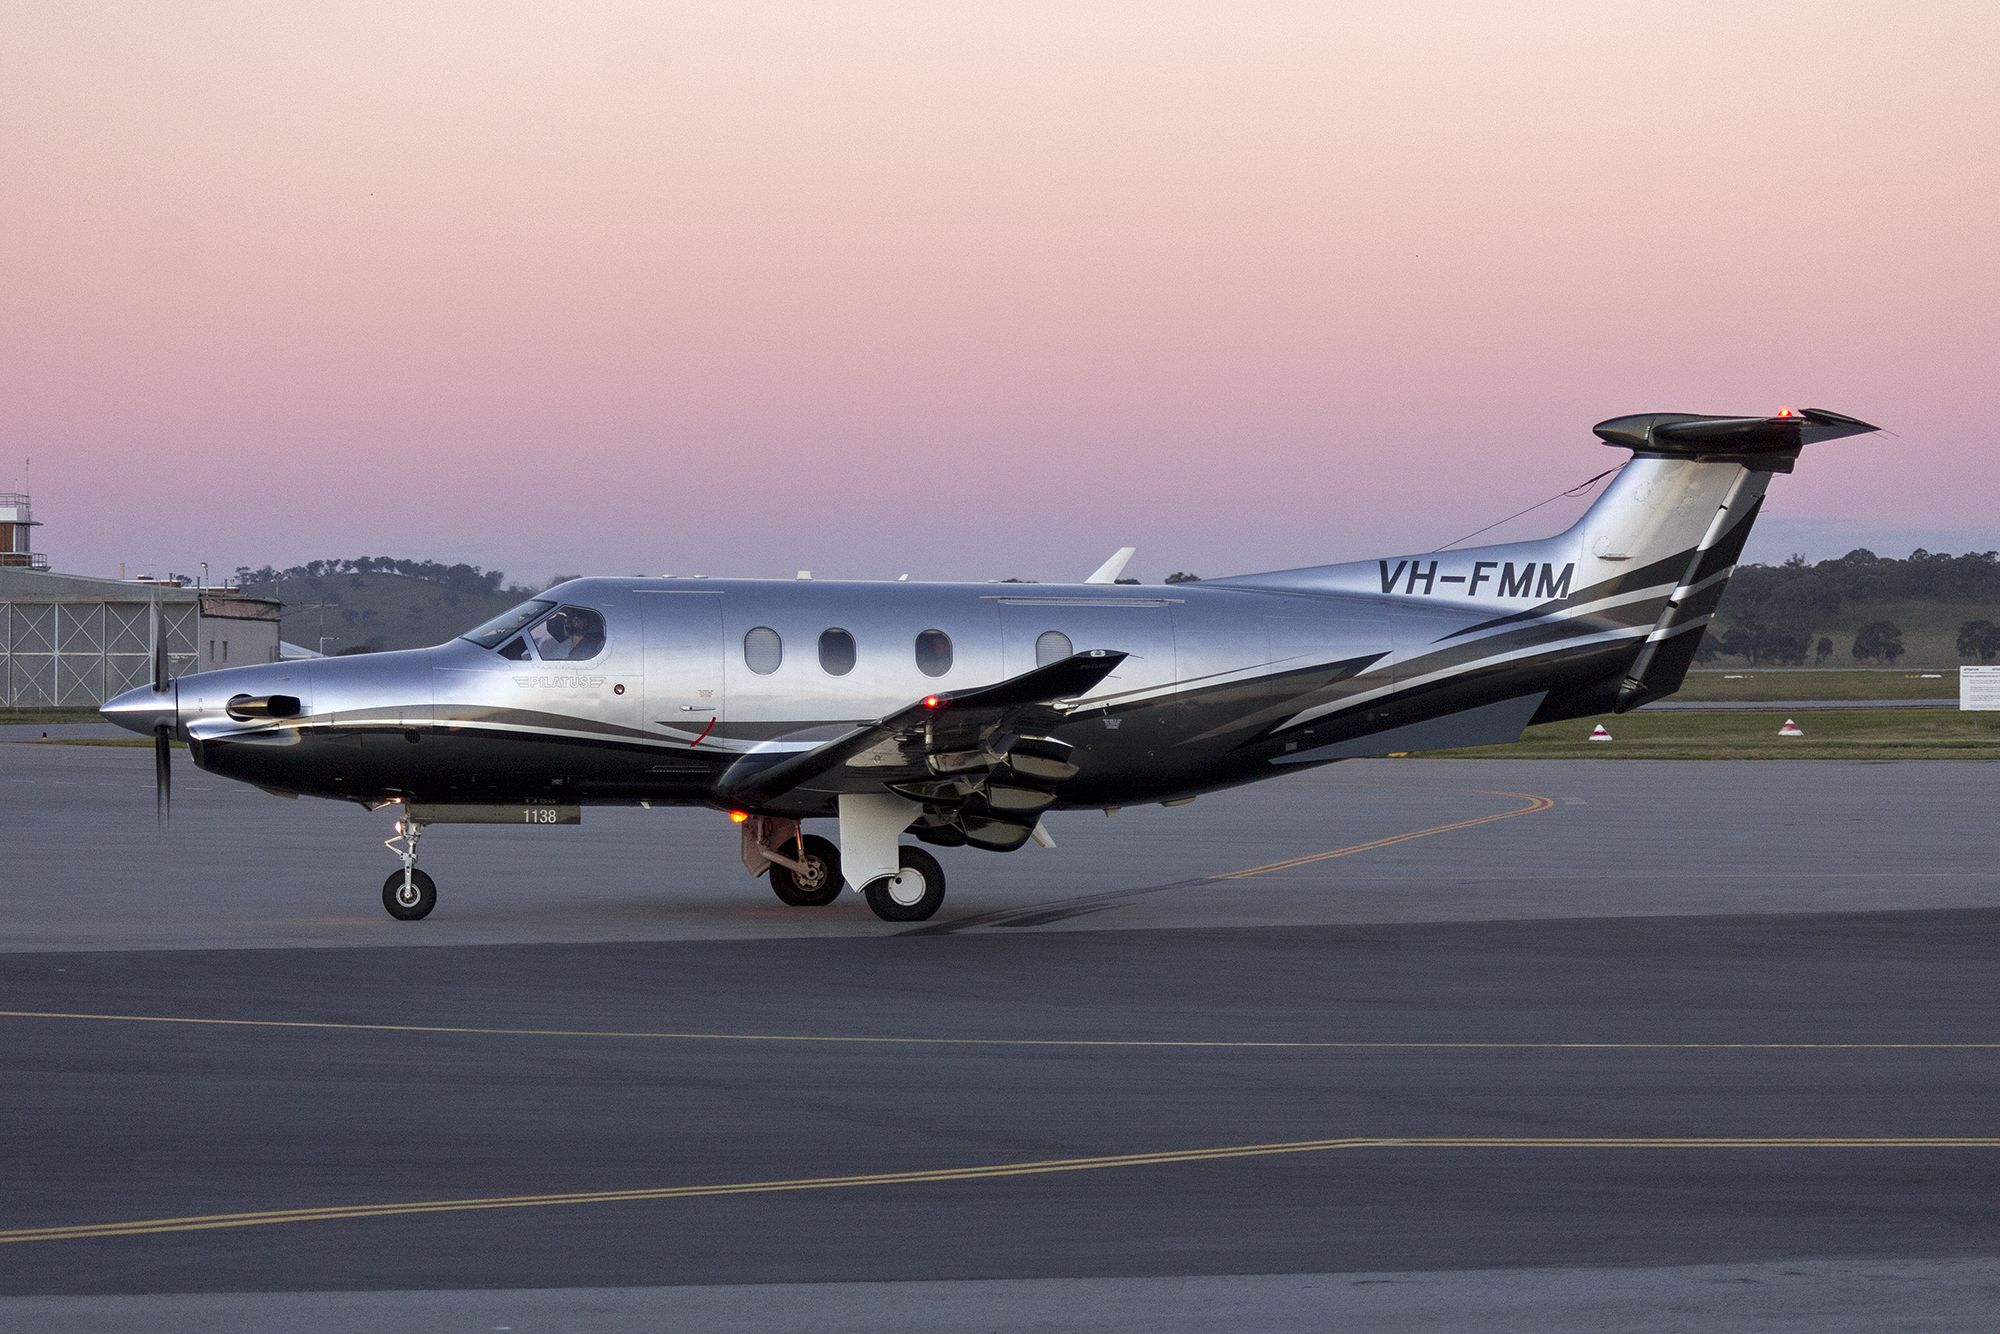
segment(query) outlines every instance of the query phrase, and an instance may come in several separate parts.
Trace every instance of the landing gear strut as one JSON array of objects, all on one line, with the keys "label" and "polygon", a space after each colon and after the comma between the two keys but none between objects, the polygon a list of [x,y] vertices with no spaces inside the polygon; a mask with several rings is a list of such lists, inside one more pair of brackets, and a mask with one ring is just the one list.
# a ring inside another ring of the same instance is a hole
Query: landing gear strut
[{"label": "landing gear strut", "polygon": [[426,872],[416,869],[418,840],[422,832],[422,824],[407,815],[396,823],[396,835],[384,841],[384,845],[401,858],[404,868],[391,874],[383,884],[383,904],[390,915],[398,920],[413,921],[426,917],[436,905],[437,891],[433,880]]}]

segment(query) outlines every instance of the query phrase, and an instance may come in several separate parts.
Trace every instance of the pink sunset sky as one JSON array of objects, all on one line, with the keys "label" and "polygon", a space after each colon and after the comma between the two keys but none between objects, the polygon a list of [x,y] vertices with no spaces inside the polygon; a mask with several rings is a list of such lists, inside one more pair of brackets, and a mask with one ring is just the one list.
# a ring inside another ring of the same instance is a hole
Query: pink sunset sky
[{"label": "pink sunset sky", "polygon": [[[1836,408],[1899,433],[1821,446],[1775,488],[1753,556],[2000,547],[1994,412],[2000,386],[2000,7],[1989,3],[1607,4],[462,4],[0,3],[0,491],[29,455],[42,546],[61,570],[192,570],[369,554],[473,561],[529,582],[555,572],[1081,578],[1117,545],[1140,547],[1133,574],[1222,573],[1428,549],[1616,463],[1588,427],[1622,412]],[[1562,501],[1507,535],[1565,524],[1580,502]]]}]

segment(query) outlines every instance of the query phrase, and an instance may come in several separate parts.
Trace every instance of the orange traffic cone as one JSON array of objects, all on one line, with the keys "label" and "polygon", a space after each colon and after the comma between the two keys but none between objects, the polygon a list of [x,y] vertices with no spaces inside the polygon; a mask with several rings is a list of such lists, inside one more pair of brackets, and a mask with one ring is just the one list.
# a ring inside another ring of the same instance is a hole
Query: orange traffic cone
[{"label": "orange traffic cone", "polygon": [[1778,732],[1779,737],[1804,737],[1804,732],[1794,720],[1788,718]]},{"label": "orange traffic cone", "polygon": [[1614,738],[1603,725],[1599,724],[1594,727],[1587,740],[1591,742],[1612,742]]}]

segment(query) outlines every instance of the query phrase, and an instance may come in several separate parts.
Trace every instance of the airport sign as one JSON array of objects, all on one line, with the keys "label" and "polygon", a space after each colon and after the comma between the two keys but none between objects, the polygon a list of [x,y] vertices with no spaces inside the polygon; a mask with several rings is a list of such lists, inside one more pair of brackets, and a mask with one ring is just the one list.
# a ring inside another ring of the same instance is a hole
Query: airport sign
[{"label": "airport sign", "polygon": [[1960,711],[2000,711],[2000,665],[1987,666],[1961,666],[1960,671]]}]

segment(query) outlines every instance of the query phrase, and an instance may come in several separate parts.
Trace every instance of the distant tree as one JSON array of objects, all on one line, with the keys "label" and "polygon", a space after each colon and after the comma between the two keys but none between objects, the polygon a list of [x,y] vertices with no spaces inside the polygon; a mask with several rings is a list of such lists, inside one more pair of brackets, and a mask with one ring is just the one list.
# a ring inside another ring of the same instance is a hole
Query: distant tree
[{"label": "distant tree", "polygon": [[1699,640],[1694,655],[1694,662],[1700,664],[1706,664],[1711,662],[1719,655],[1715,636],[1704,633]]},{"label": "distant tree", "polygon": [[1819,640],[1815,650],[1815,665],[1824,666],[1834,654],[1835,648],[1832,638],[1823,636]]},{"label": "distant tree", "polygon": [[1200,575],[1183,571],[1177,571],[1167,576],[1164,582],[1168,585],[1200,581]]},{"label": "distant tree", "polygon": [[1804,666],[1811,642],[1810,630],[1797,626],[1771,625],[1758,628],[1754,640],[1757,657],[1767,664]]},{"label": "distant tree", "polygon": [[1114,583],[1118,585],[1139,585],[1141,581],[1137,578],[1125,577],[1121,577],[1114,580]]},{"label": "distant tree", "polygon": [[1996,656],[2000,656],[2000,627],[1988,620],[1982,618],[1963,622],[1959,628],[1956,641],[1956,652],[1962,658],[1977,658],[1980,663],[1991,663]]},{"label": "distant tree", "polygon": [[1858,661],[1880,661],[1892,665],[1905,653],[1901,630],[1894,623],[1883,620],[1871,622],[1860,627],[1856,634],[1851,650],[1852,657]]},{"label": "distant tree", "polygon": [[1718,638],[1717,647],[1721,654],[1742,658],[1751,666],[1757,665],[1757,643],[1763,627],[1755,622],[1744,620],[1733,625]]}]

